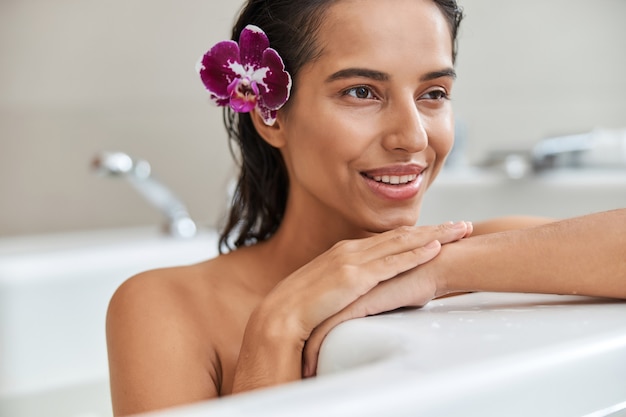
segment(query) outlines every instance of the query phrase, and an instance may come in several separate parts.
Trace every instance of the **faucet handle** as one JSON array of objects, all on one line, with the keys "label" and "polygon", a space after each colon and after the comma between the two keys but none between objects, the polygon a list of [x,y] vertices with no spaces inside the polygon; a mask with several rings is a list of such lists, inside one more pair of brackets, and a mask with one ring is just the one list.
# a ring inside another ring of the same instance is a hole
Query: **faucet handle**
[{"label": "faucet handle", "polygon": [[146,178],[150,176],[151,172],[151,167],[148,161],[141,159],[134,159],[124,152],[112,152],[104,151],[95,155],[91,163],[92,168],[100,175],[123,176],[132,174],[139,178]]},{"label": "faucet handle", "polygon": [[128,154],[121,152],[100,152],[93,159],[91,163],[92,168],[99,174],[104,176],[123,177],[150,203],[157,208],[166,216],[168,221],[165,227],[165,231],[173,236],[187,238],[193,237],[196,233],[197,229],[185,206],[179,198],[166,186],[152,177],[150,164],[144,160],[131,158]]},{"label": "faucet handle", "polygon": [[626,164],[626,129],[595,129],[586,133],[547,138],[542,140],[535,145],[532,152],[534,166],[538,170],[560,166],[581,167],[623,168]]}]

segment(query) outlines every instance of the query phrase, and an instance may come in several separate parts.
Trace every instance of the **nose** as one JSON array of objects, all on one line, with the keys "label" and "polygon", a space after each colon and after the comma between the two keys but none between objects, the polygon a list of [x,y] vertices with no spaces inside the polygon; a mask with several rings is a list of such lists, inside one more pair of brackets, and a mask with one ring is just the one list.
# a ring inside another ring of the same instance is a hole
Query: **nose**
[{"label": "nose", "polygon": [[412,97],[399,102],[394,105],[389,107],[387,117],[388,128],[383,140],[383,145],[387,150],[394,151],[403,151],[409,153],[416,153],[422,151],[428,147],[428,137],[422,116],[419,111],[415,101]]}]

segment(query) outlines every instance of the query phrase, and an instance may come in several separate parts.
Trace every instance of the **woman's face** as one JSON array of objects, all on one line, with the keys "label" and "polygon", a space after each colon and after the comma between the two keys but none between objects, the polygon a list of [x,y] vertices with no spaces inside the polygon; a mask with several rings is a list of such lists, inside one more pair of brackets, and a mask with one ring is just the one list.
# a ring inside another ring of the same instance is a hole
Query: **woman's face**
[{"label": "woman's face", "polygon": [[362,230],[379,232],[402,225],[416,224],[424,193],[441,168],[453,142],[453,114],[449,98],[454,79],[450,30],[442,13],[432,0],[341,0],[329,8],[318,36],[318,44],[323,51],[320,57],[304,66],[295,81],[297,86],[288,108],[278,116],[284,144],[281,148],[290,176],[290,210],[299,211],[302,216],[322,216],[331,223],[335,219]]}]

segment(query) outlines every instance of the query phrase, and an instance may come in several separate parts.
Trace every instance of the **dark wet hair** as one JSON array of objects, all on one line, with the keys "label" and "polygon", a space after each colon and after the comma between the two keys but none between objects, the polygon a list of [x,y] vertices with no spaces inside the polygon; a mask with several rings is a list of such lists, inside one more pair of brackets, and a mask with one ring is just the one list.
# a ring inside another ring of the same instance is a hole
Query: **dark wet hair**
[{"label": "dark wet hair", "polygon": [[[282,221],[287,201],[289,182],[287,170],[279,150],[268,144],[257,132],[249,114],[235,113],[227,106],[224,111],[224,121],[230,140],[230,149],[240,164],[240,172],[229,215],[220,237],[220,252],[224,248],[231,249],[250,245],[267,239],[275,233]],[[237,40],[244,27],[250,24],[258,26],[267,34],[272,48],[278,51],[294,81],[292,95],[297,87],[298,74],[304,65],[316,59],[321,52],[316,40],[326,10],[339,0],[249,0],[244,6],[232,30],[232,39]],[[453,61],[456,57],[458,28],[463,16],[462,10],[455,0],[433,0],[440,9],[449,23],[453,44]]]}]

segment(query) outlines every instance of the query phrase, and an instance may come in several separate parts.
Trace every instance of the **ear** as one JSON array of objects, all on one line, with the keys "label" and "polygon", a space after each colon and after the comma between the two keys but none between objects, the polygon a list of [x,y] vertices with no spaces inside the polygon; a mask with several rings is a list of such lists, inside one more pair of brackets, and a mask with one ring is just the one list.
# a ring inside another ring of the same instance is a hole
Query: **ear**
[{"label": "ear", "polygon": [[274,147],[279,149],[285,146],[286,142],[283,126],[283,121],[284,113],[280,111],[278,113],[274,124],[270,126],[266,124],[260,114],[255,109],[249,113],[255,128],[261,137],[269,144]]}]

